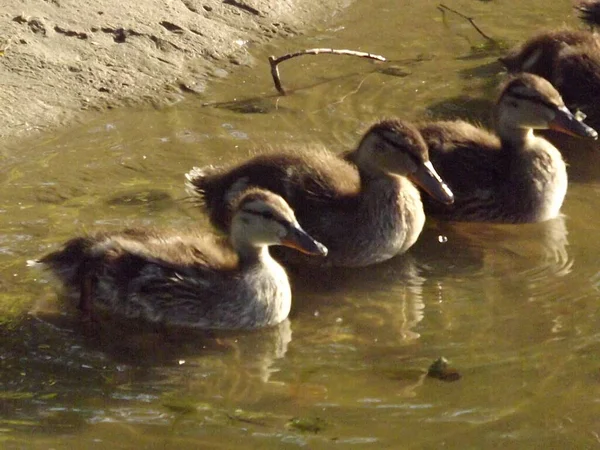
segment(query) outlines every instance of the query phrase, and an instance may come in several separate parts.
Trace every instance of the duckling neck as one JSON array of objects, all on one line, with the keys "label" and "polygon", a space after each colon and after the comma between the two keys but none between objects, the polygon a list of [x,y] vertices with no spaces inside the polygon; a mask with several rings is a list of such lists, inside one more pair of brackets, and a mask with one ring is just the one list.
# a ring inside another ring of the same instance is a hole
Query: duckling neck
[{"label": "duckling neck", "polygon": [[232,237],[231,244],[237,253],[241,265],[248,266],[261,263],[272,259],[269,253],[267,246],[255,246],[243,241],[237,240]]},{"label": "duckling neck", "polygon": [[536,136],[531,129],[514,130],[501,136],[502,150],[511,152],[510,161],[510,169],[507,180],[508,196],[515,204],[515,209],[521,209],[525,217],[524,221],[543,221],[557,216],[562,205],[567,189],[568,184],[566,167],[561,155],[557,148],[544,138]]},{"label": "duckling neck", "polygon": [[502,148],[504,149],[516,151],[529,149],[537,138],[533,133],[533,130],[528,128],[520,128],[516,127],[498,126],[498,134],[502,144]]},{"label": "duckling neck", "polygon": [[267,245],[255,246],[246,245],[237,247],[239,258],[239,273],[244,282],[246,295],[251,301],[254,310],[251,316],[255,318],[259,317],[264,326],[276,325],[286,319],[291,309],[291,290],[288,277],[284,269],[270,254]]},{"label": "duckling neck", "polygon": [[379,178],[385,175],[384,171],[376,165],[371,162],[367,159],[361,156],[360,148],[351,152],[347,153],[345,157],[347,161],[355,165],[359,171],[361,178],[362,182],[374,179]]}]

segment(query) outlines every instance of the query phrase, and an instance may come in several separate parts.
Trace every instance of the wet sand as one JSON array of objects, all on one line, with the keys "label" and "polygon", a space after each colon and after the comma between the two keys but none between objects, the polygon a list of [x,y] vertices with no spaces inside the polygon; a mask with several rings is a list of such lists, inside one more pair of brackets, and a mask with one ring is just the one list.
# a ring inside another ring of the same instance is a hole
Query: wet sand
[{"label": "wet sand", "polygon": [[190,0],[127,2],[116,0],[24,0],[5,0],[0,20],[0,139],[26,136],[70,123],[85,121],[92,113],[123,106],[166,105],[180,101],[186,93],[202,94],[210,77],[223,77],[236,65],[256,65],[267,63],[253,60],[247,49],[274,39],[299,34],[329,20],[349,4],[352,0],[336,0],[328,2],[293,0]]}]

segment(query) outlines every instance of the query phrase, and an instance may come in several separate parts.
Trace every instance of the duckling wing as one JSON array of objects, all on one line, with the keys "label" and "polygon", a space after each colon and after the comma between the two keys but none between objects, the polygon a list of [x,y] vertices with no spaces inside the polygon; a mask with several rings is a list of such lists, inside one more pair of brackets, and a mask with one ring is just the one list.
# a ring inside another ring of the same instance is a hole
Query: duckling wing
[{"label": "duckling wing", "polygon": [[454,205],[445,205],[436,201],[425,195],[423,201],[427,212],[442,215],[456,215],[465,218],[477,215],[490,205],[495,203],[499,188],[503,183],[507,173],[509,160],[501,150],[500,142],[498,138],[485,130],[461,121],[456,122],[442,122],[423,126],[420,130],[429,148],[429,153],[431,162],[442,178],[448,185],[454,194]]},{"label": "duckling wing", "polygon": [[188,174],[188,187],[196,197],[200,198],[214,225],[223,230],[227,229],[231,219],[231,203],[241,192],[250,187],[260,187],[276,193],[284,198],[300,218],[299,210],[303,208],[311,209],[313,205],[326,205],[336,199],[359,191],[360,185],[358,172],[354,166],[326,150],[315,149],[310,151],[270,153],[259,155],[231,169],[223,169],[200,175],[193,175],[202,172],[197,170]]},{"label": "duckling wing", "polygon": [[[238,280],[238,257],[224,239],[200,233],[174,233],[129,231],[112,236],[103,244],[104,252],[102,275],[98,279],[98,300],[114,312],[129,317],[140,317],[153,322],[195,326],[203,328],[219,327],[218,320],[223,298]],[[110,291],[119,291],[117,298]]]},{"label": "duckling wing", "polygon": [[225,300],[230,291],[236,291],[235,283],[237,276],[235,271],[222,270],[203,264],[190,264],[175,261],[143,256],[138,254],[126,253],[120,259],[119,272],[115,274],[115,281],[119,294],[117,298],[109,292],[111,286],[102,286],[103,280],[99,278],[96,301],[113,313],[130,318],[142,318],[151,322],[203,328],[219,328],[226,327],[221,324],[232,302]]}]

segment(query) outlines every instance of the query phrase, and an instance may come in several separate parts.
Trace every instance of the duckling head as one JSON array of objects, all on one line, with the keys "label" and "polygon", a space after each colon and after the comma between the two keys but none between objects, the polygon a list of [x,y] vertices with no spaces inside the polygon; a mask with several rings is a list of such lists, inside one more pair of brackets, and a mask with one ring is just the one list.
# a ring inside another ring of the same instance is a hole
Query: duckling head
[{"label": "duckling head", "polygon": [[596,27],[600,26],[600,1],[596,0],[583,0],[575,7],[579,12],[579,18],[588,25],[592,27]]},{"label": "duckling head", "polygon": [[375,167],[381,170],[408,177],[413,182],[418,185],[430,195],[439,201],[448,204],[453,203],[454,199],[452,192],[438,174],[429,159],[428,148],[422,136],[416,127],[409,123],[398,119],[391,119],[378,122],[369,129],[363,138],[356,152],[355,163],[359,166]]},{"label": "duckling head", "polygon": [[502,63],[509,73],[527,72],[534,73],[547,79],[552,79],[554,72],[554,60],[565,48],[569,48],[569,44],[553,34],[547,34],[539,37],[532,42],[521,47],[512,50],[506,55],[498,59]]},{"label": "duckling head", "polygon": [[327,255],[327,248],[315,240],[303,230],[296,220],[294,212],[283,198],[271,192],[260,189],[248,189],[242,193],[234,204],[230,233],[232,244],[238,250],[249,247],[259,248],[274,245],[281,245],[296,249],[304,253],[323,256]]},{"label": "duckling head", "polygon": [[529,130],[534,129],[551,129],[575,136],[597,139],[598,135],[596,131],[577,118],[565,105],[561,96],[551,83],[541,77],[527,73],[522,73],[509,78],[502,90],[496,106],[496,113],[497,127],[501,137],[507,137],[517,129]]}]

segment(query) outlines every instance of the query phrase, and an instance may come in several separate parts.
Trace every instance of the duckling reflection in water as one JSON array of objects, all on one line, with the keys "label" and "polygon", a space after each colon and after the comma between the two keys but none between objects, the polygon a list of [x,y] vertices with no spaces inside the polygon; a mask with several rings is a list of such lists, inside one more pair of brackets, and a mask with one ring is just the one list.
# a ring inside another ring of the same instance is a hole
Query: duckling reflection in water
[{"label": "duckling reflection in water", "polygon": [[560,95],[550,83],[541,77],[530,74],[520,74],[509,79],[504,86],[495,107],[495,114],[497,135],[463,121],[446,121],[423,124],[419,129],[428,146],[431,161],[455,195],[454,205],[444,205],[424,197],[425,210],[428,214],[450,220],[513,223],[536,222],[547,220],[558,216],[567,190],[567,176],[566,167],[560,152],[549,142],[533,133],[533,129],[552,129],[576,136],[597,139],[597,132],[580,121],[566,108]]},{"label": "duckling reflection in water", "polygon": [[303,227],[330,250],[326,258],[301,258],[288,252],[278,252],[286,262],[334,266],[359,267],[381,262],[404,252],[415,243],[424,225],[425,217],[419,192],[412,182],[416,183],[438,201],[451,204],[454,198],[429,161],[428,150],[419,133],[412,125],[398,120],[385,120],[372,126],[363,137],[357,149],[346,154],[346,160],[323,149],[317,149],[295,152],[265,153],[231,168],[196,168],[187,174],[188,189],[208,213],[213,224],[219,228],[226,229],[231,219],[230,199],[238,192],[250,186],[259,186],[278,193],[291,205]]},{"label": "duckling reflection in water", "polygon": [[[564,29],[559,30],[543,32],[534,36],[524,43],[511,51],[505,57],[499,58],[509,72],[529,72],[543,77],[552,83],[560,93],[569,107],[581,109],[589,118],[590,123],[597,127],[600,123],[600,36],[594,32],[581,30]],[[600,22],[600,1],[595,1],[582,2],[578,8],[581,12],[580,16],[584,21],[592,26],[598,26]]]},{"label": "duckling reflection in water", "polygon": [[292,210],[281,197],[266,191],[251,188],[234,203],[230,232],[230,245],[199,233],[182,234],[135,229],[76,238],[66,243],[63,249],[49,254],[38,261],[54,272],[67,288],[79,293],[81,310],[89,316],[93,304],[112,313],[129,318],[142,318],[149,322],[206,329],[250,329],[275,325],[287,318],[291,305],[291,290],[285,270],[269,255],[268,246],[283,245],[314,255],[327,255],[327,249],[307,234],[299,225]]},{"label": "duckling reflection in water", "polygon": [[[253,331],[233,332],[211,331],[210,338],[206,338],[206,332],[199,333],[191,329],[183,329],[174,343],[172,333],[167,344],[158,348],[169,353],[168,358],[177,361],[177,370],[166,370],[163,376],[168,377],[170,385],[184,387],[185,393],[175,391],[166,398],[173,398],[176,405],[198,398],[220,398],[227,401],[244,402],[255,402],[272,393],[285,394],[291,389],[290,382],[273,379],[272,375],[278,371],[278,361],[285,356],[292,338],[291,320],[287,319],[275,326]],[[145,359],[154,358],[155,347],[151,348],[147,346],[137,352]],[[193,407],[197,407],[197,403],[192,402]],[[107,350],[102,346],[102,353]],[[160,372],[160,367],[154,370]]]}]

